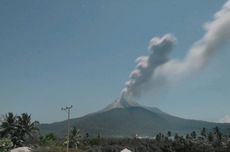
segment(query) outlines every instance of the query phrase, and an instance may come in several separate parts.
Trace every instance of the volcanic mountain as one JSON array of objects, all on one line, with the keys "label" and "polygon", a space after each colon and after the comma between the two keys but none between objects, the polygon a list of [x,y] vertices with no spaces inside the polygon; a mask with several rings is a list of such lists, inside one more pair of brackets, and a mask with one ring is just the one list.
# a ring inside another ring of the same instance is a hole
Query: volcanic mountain
[{"label": "volcanic mountain", "polygon": [[[157,108],[153,107],[148,107],[142,106],[137,103],[133,101],[130,101],[118,99],[108,106],[100,111],[77,118],[71,119],[71,126],[75,126],[80,129],[82,133],[87,133],[90,135],[94,136],[98,134],[102,136],[111,137],[131,137],[137,134],[140,136],[146,136],[150,137],[155,135],[160,132],[165,133],[168,131],[175,133],[183,134],[201,130],[204,127],[208,129],[211,129],[217,126],[223,131],[226,131],[230,126],[230,124],[224,123],[216,123],[197,120],[192,120],[180,118],[166,113]],[[60,136],[66,135],[66,120],[61,122],[57,122],[50,124],[41,124],[40,128],[42,134],[50,133],[54,133]]]}]

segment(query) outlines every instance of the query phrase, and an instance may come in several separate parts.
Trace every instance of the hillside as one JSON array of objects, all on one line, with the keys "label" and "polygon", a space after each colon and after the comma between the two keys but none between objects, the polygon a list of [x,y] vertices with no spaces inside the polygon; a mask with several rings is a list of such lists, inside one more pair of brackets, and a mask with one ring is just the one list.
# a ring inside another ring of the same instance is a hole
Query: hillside
[{"label": "hillside", "polygon": [[[124,104],[122,104],[117,107],[112,105],[113,108],[106,108],[101,111],[78,118],[71,119],[71,126],[75,126],[85,133],[89,133],[91,135],[96,135],[99,133],[103,136],[129,137],[133,136],[137,134],[141,136],[153,136],[159,132],[166,132],[170,130],[171,132],[176,133],[176,132],[182,134],[188,133],[194,130],[197,131],[204,127],[211,129],[216,126],[220,127],[223,131],[227,130],[230,126],[230,124],[213,123],[209,122],[194,120],[190,120],[177,117],[168,114],[164,112],[157,108],[145,107],[132,103],[129,107],[129,104],[125,103],[126,107],[120,106]],[[65,135],[66,131],[66,121],[61,121],[63,122],[58,122],[50,124],[42,124],[40,128],[41,128],[41,133],[43,134],[52,132],[60,136]]]}]

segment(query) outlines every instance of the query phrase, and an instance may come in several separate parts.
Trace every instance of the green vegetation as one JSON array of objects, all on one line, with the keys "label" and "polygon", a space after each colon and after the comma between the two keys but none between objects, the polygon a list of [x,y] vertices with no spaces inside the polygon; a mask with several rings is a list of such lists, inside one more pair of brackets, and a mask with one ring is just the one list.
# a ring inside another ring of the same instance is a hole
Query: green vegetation
[{"label": "green vegetation", "polygon": [[31,116],[30,115],[26,113],[22,113],[20,116],[14,115],[14,114],[9,112],[9,113],[5,115],[1,121],[0,128],[0,137],[3,138],[10,139],[13,144],[13,147],[18,147],[24,145],[28,141],[32,142],[34,138],[36,133],[38,132],[39,123],[36,121],[32,122],[31,120]]},{"label": "green vegetation", "polygon": [[57,146],[58,144],[58,138],[52,133],[50,133],[44,136],[41,136],[40,139],[40,143],[41,145],[50,146]]},{"label": "green vegetation", "polygon": [[[120,152],[122,149],[127,148],[134,152],[230,152],[230,134],[229,130],[222,133],[220,127],[215,127],[211,130],[206,128],[201,128],[199,132],[197,131],[192,131],[192,132],[182,136],[178,133],[174,134],[170,131],[163,133],[158,133],[153,139],[147,138],[143,138],[136,136],[132,138],[113,138],[101,137],[101,134],[99,132],[97,135],[88,133],[80,132],[80,130],[75,127],[72,127],[70,133],[69,148],[69,152]],[[7,113],[3,118],[0,125],[0,152],[7,152],[14,147],[24,146],[28,146],[32,147],[34,152],[62,152],[66,151],[66,145],[67,141],[65,137],[59,137],[52,133],[47,134],[43,136],[40,136],[38,123],[37,121],[31,122],[31,116],[25,113],[24,113],[19,116],[15,115],[12,113]]]},{"label": "green vegetation", "polygon": [[80,141],[81,135],[80,134],[80,130],[75,127],[74,126],[71,130],[70,134],[70,138],[69,141],[70,139],[69,144],[70,148],[78,149],[79,144],[80,146]]},{"label": "green vegetation", "polygon": [[[122,149],[127,148],[134,152],[230,152],[230,136],[226,134],[221,133],[219,128],[216,127],[209,131],[205,128],[202,128],[200,132],[193,131],[185,136],[182,136],[178,134],[172,135],[170,131],[163,133],[158,133],[154,139],[142,139],[138,137],[130,138],[102,138],[99,133],[97,136],[91,136],[88,132],[84,135],[80,136],[79,130],[73,128],[70,136],[75,137],[77,142],[70,144],[70,151],[81,152],[120,152]],[[38,148],[36,152],[58,152],[65,151],[65,146],[60,146],[62,139],[55,137],[55,141],[60,143],[55,146],[52,145],[48,147],[42,145]],[[73,146],[77,143],[77,147]]]},{"label": "green vegetation", "polygon": [[7,152],[13,147],[13,143],[12,143],[11,139],[7,138],[3,138],[1,139],[0,140],[0,152]]}]

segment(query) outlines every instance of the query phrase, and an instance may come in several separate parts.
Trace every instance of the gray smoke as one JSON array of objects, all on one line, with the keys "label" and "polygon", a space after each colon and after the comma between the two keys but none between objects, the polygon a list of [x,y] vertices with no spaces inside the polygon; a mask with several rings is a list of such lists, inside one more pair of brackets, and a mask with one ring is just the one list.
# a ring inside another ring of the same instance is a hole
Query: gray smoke
[{"label": "gray smoke", "polygon": [[157,68],[154,74],[153,79],[155,81],[160,78],[163,77],[169,80],[169,81],[176,80],[180,79],[197,72],[203,69],[213,55],[220,50],[223,45],[230,41],[230,0],[225,3],[225,4],[221,10],[214,15],[214,19],[212,22],[208,23],[205,24],[206,33],[204,35],[199,41],[195,43],[186,56],[183,60],[171,60],[165,64]]},{"label": "gray smoke", "polygon": [[136,59],[137,66],[131,73],[129,77],[130,78],[123,89],[121,98],[131,98],[136,97],[141,95],[143,91],[149,90],[150,88],[159,87],[162,85],[172,81],[179,80],[187,76],[202,70],[212,56],[225,44],[230,41],[230,0],[228,0],[219,12],[214,15],[214,19],[210,23],[206,23],[205,26],[206,32],[202,38],[192,46],[188,53],[183,60],[169,59],[169,55],[175,43],[175,38],[170,34],[165,35],[161,38],[153,38],[150,42],[149,49],[151,53],[147,56],[141,56]]},{"label": "gray smoke", "polygon": [[169,34],[167,34],[161,38],[157,37],[153,38],[150,42],[149,47],[150,54],[147,56],[141,56],[136,59],[136,64],[137,62],[136,68],[130,73],[129,77],[130,79],[126,82],[125,87],[122,91],[122,99],[124,96],[124,98],[140,96],[143,90],[145,90],[145,89],[152,79],[153,74],[156,68],[165,63],[169,61],[169,54],[171,51],[174,45],[176,40],[173,35]]}]

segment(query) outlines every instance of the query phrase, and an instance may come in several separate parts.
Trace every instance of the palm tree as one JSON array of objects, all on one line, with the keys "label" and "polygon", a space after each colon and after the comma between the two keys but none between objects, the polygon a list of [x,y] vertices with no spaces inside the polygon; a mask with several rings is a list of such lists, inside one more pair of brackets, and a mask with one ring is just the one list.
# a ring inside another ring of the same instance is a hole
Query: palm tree
[{"label": "palm tree", "polygon": [[9,137],[15,146],[21,146],[22,144],[25,140],[25,136],[27,135],[32,138],[32,134],[31,133],[38,130],[38,123],[37,121],[33,122],[31,122],[31,116],[26,113],[21,114],[21,116],[17,116],[10,112],[4,116],[0,126],[0,136],[1,138],[5,137]]},{"label": "palm tree", "polygon": [[202,128],[201,133],[200,133],[203,138],[206,139],[207,135],[207,131],[206,128]]},{"label": "palm tree", "polygon": [[158,141],[158,142],[162,140],[162,134],[160,133],[159,132],[156,136],[156,141]]},{"label": "palm tree", "polygon": [[18,121],[18,131],[22,139],[24,140],[25,136],[30,136],[28,137],[32,138],[32,133],[36,132],[40,129],[38,128],[39,122],[37,121],[32,122],[31,119],[31,115],[30,115],[26,113],[22,113],[21,116],[19,116],[17,117]]},{"label": "palm tree", "polygon": [[171,137],[171,131],[168,131],[167,134],[168,137]]},{"label": "palm tree", "polygon": [[190,139],[190,135],[188,134],[186,134],[185,138],[188,139]]},{"label": "palm tree", "polygon": [[70,132],[70,142],[69,140],[70,144],[69,143],[70,147],[75,147],[73,148],[77,149],[80,143],[80,138],[81,138],[80,134],[80,130],[75,127],[73,127]]},{"label": "palm tree", "polygon": [[14,134],[17,129],[17,116],[10,112],[4,116],[3,117],[2,121],[1,119],[0,132],[0,137],[3,137],[1,138],[10,136],[13,134]]},{"label": "palm tree", "polygon": [[174,139],[177,140],[179,139],[179,137],[178,133],[175,133]]},{"label": "palm tree", "polygon": [[81,138],[80,134],[80,130],[75,127],[73,127],[70,132],[70,142],[69,140],[70,144],[69,143],[70,147],[73,147],[77,149],[77,148],[80,143],[80,138]]},{"label": "palm tree", "polygon": [[214,133],[216,137],[218,145],[219,143],[220,145],[222,138],[222,134],[219,128],[219,127],[216,126],[213,130]]},{"label": "palm tree", "polygon": [[10,112],[4,116],[2,122],[1,120],[0,131],[0,137],[5,138],[10,138],[12,142],[14,147],[16,146],[20,146],[22,144],[22,140],[21,139],[18,135],[19,131],[18,133],[18,123],[17,116]]},{"label": "palm tree", "polygon": [[196,139],[196,132],[194,131],[191,133],[191,137],[194,139]]}]

